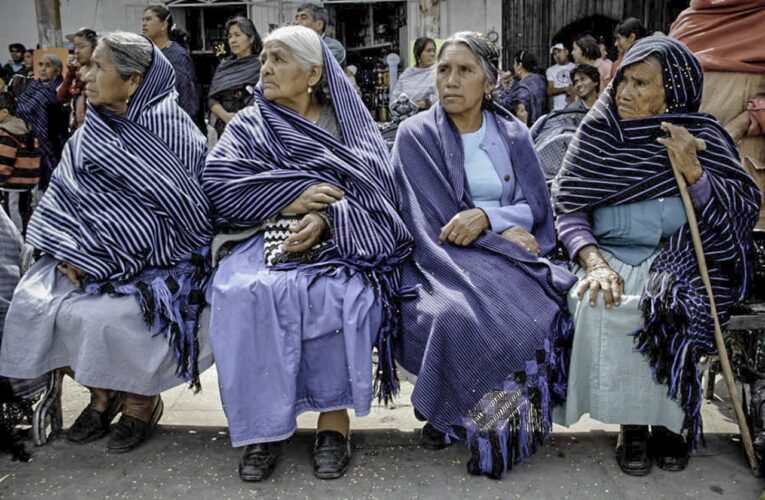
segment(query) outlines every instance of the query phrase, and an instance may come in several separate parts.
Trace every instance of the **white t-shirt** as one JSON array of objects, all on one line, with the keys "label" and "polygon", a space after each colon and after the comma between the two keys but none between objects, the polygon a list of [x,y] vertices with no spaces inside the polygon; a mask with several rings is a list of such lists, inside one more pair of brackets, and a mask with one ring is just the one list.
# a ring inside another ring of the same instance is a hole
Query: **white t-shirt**
[{"label": "white t-shirt", "polygon": [[[546,77],[549,82],[553,82],[553,88],[564,88],[571,85],[570,73],[575,67],[575,63],[569,63],[565,65],[556,64],[550,67],[546,71]],[[555,111],[563,109],[567,104],[567,94],[564,93],[553,96],[553,110]]]}]

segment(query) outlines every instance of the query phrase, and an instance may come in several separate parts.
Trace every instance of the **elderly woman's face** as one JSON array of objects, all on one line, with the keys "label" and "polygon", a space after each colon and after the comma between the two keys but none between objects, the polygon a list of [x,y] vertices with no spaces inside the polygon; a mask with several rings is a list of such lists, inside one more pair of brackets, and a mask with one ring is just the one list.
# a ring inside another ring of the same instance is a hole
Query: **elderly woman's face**
[{"label": "elderly woman's face", "polygon": [[290,107],[294,103],[309,94],[308,89],[316,86],[321,78],[322,70],[321,66],[312,66],[309,70],[304,70],[292,51],[288,46],[278,41],[272,40],[265,43],[261,56],[261,65],[260,77],[264,96],[270,101]]},{"label": "elderly woman's face", "polygon": [[643,118],[663,113],[666,106],[662,70],[661,66],[657,61],[647,60],[629,66],[624,69],[623,76],[616,89],[616,103],[619,116],[623,119]]},{"label": "elderly woman's face", "polygon": [[39,80],[46,83],[52,80],[58,76],[59,72],[58,68],[49,60],[47,58],[43,58],[38,64],[39,74]]},{"label": "elderly woman's face", "polygon": [[128,80],[124,80],[115,68],[111,60],[111,50],[100,43],[93,52],[91,69],[84,78],[88,100],[95,108],[104,108],[123,115],[126,110],[128,98],[135,92],[142,78],[138,75],[133,75]]},{"label": "elderly woman's face", "polygon": [[457,43],[446,47],[442,51],[437,64],[437,86],[440,104],[448,114],[462,114],[480,109],[485,94],[491,91],[492,86],[487,80],[485,73],[478,57],[465,44]]}]

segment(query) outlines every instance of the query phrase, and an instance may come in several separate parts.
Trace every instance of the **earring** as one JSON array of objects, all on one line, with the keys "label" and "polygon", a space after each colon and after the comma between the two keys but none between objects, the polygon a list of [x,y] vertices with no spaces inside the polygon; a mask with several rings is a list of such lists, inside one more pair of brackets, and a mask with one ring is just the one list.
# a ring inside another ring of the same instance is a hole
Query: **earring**
[{"label": "earring", "polygon": [[309,86],[307,90],[307,92],[310,96],[313,92],[313,87],[311,86]]}]

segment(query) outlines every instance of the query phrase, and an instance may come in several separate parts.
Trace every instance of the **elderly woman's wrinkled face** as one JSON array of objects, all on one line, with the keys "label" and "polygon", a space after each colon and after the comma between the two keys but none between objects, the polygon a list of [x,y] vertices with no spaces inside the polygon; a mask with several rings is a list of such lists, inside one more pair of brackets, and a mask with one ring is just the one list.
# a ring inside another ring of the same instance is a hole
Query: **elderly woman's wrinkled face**
[{"label": "elderly woman's wrinkled face", "polygon": [[666,107],[662,70],[661,65],[657,62],[649,59],[629,66],[624,69],[623,76],[616,89],[616,106],[620,118],[625,119],[643,118],[663,113]]},{"label": "elderly woman's wrinkled face", "polygon": [[58,76],[60,72],[56,65],[54,65],[48,58],[44,58],[38,63],[39,75],[39,80],[46,83],[49,82]]},{"label": "elderly woman's wrinkled face", "polygon": [[92,66],[84,78],[88,100],[95,108],[104,108],[123,115],[127,109],[127,102],[140,84],[142,77],[136,74],[125,80],[117,71],[111,60],[111,50],[100,43],[93,52],[92,61]]},{"label": "elderly woman's wrinkled face", "polygon": [[75,48],[74,53],[76,57],[78,63],[82,66],[90,64],[94,48],[92,44],[84,37],[74,37],[74,46]]},{"label": "elderly woman's wrinkled face", "polygon": [[281,42],[273,40],[265,43],[261,56],[261,65],[260,78],[264,96],[270,101],[290,107],[294,103],[309,94],[308,89],[316,86],[321,79],[322,71],[321,66],[313,66],[306,71],[301,65],[290,48]]},{"label": "elderly woman's wrinkled face", "polygon": [[253,37],[246,35],[237,24],[232,24],[228,30],[228,43],[231,50],[232,54],[238,58],[250,55],[253,41]]},{"label": "elderly woman's wrinkled face", "polygon": [[457,43],[446,47],[442,50],[437,65],[437,86],[440,104],[448,114],[463,114],[480,109],[485,95],[491,91],[493,85],[488,82],[479,58],[465,44]]},{"label": "elderly woman's wrinkled face", "polygon": [[419,62],[419,67],[427,67],[432,66],[435,60],[436,56],[436,48],[435,44],[428,42],[420,55]]}]

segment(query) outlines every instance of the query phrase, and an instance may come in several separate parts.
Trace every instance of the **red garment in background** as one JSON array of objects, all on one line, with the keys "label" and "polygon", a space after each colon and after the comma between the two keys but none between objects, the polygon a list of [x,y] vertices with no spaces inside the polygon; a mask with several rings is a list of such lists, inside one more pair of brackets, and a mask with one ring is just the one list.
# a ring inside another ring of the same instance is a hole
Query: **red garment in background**
[{"label": "red garment in background", "polygon": [[712,71],[752,73],[765,73],[765,0],[691,0],[690,7],[681,13],[672,25],[668,36],[684,43],[698,57],[704,70]]}]

